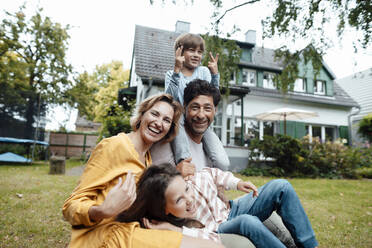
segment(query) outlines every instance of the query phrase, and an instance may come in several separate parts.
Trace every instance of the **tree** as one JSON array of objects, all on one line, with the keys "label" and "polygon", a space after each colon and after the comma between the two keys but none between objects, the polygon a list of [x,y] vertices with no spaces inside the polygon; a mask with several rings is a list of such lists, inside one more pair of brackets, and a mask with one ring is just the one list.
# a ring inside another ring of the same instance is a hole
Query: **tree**
[{"label": "tree", "polygon": [[[13,14],[6,11],[6,18],[2,20],[0,27],[0,39],[1,87],[7,90],[7,91],[1,100],[3,105],[9,107],[7,114],[14,117],[18,115],[26,120],[26,128],[25,133],[27,138],[32,138],[32,127],[39,108],[45,110],[47,103],[62,103],[67,101],[66,92],[71,84],[68,78],[73,68],[66,62],[65,58],[69,37],[68,33],[69,26],[63,27],[58,23],[54,23],[49,17],[42,16],[42,8],[37,9],[35,14],[28,19],[23,12],[26,6],[21,6],[18,12]],[[19,109],[12,105],[14,98],[21,102]]]},{"label": "tree", "polygon": [[93,73],[84,72],[77,77],[75,86],[69,91],[72,101],[72,106],[77,108],[79,110],[79,114],[84,116],[88,119],[103,123],[100,135],[101,138],[111,136],[123,131],[129,131],[130,127],[129,123],[130,111],[126,111],[118,103],[118,91],[122,88],[128,87],[129,74],[129,70],[124,70],[122,62],[117,61],[113,61],[110,63],[97,66]]},{"label": "tree", "polygon": [[368,141],[372,143],[372,113],[363,117],[363,118],[359,123],[358,133],[363,137],[367,139]]},{"label": "tree", "polygon": [[[371,36],[372,30],[371,26],[372,18],[372,5],[370,0],[351,0],[347,1],[331,0],[293,0],[289,1],[281,0],[269,0],[265,1],[255,0],[251,0],[240,3],[226,10],[223,5],[229,1],[217,0],[209,0],[215,8],[211,17],[211,26],[209,35],[220,36],[224,34],[220,31],[224,18],[228,15],[232,15],[234,10],[238,8],[248,8],[249,5],[257,4],[259,2],[267,4],[267,9],[272,9],[272,13],[262,18],[263,38],[272,38],[277,37],[286,39],[286,45],[276,50],[276,59],[283,62],[284,66],[282,73],[275,78],[281,90],[285,93],[288,89],[292,88],[295,80],[298,76],[298,63],[301,59],[306,63],[311,63],[317,76],[321,68],[322,57],[333,44],[334,40],[332,34],[328,34],[327,29],[329,22],[336,23],[338,39],[341,39],[344,32],[347,27],[359,31],[361,35],[355,37],[354,44],[354,50],[361,48],[366,49],[372,42]],[[295,44],[299,39],[308,41],[309,46],[297,50],[289,49],[289,43]],[[224,36],[229,39],[229,32]],[[150,0],[150,4],[156,1]],[[172,4],[178,1],[172,0]],[[195,2],[192,0],[183,2]],[[237,51],[237,47],[232,50]],[[168,1],[162,0],[163,3]]]}]

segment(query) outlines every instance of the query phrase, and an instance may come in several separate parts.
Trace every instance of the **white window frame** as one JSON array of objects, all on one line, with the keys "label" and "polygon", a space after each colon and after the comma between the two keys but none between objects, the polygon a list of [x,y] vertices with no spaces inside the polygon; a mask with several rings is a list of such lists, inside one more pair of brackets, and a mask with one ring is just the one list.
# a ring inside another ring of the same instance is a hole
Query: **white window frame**
[{"label": "white window frame", "polygon": [[293,91],[298,92],[306,92],[306,85],[305,81],[306,82],[304,78],[297,78],[294,85]]},{"label": "white window frame", "polygon": [[[242,85],[245,86],[256,86],[257,82],[256,73],[256,71],[244,68],[242,70]],[[246,75],[246,78],[245,76],[243,75]],[[245,77],[245,79],[243,78]]]},{"label": "white window frame", "polygon": [[[275,75],[274,73],[266,72],[264,72],[263,75],[263,88],[272,89],[276,89],[276,85],[273,79]],[[268,77],[268,79],[265,79],[265,75],[269,76]]]},{"label": "white window frame", "polygon": [[234,71],[230,76],[230,79],[229,84],[231,85],[235,85],[236,83],[236,76]]},{"label": "white window frame", "polygon": [[316,82],[315,80],[314,90],[314,94],[321,95],[325,95],[326,93],[326,83],[325,81],[317,80]]}]

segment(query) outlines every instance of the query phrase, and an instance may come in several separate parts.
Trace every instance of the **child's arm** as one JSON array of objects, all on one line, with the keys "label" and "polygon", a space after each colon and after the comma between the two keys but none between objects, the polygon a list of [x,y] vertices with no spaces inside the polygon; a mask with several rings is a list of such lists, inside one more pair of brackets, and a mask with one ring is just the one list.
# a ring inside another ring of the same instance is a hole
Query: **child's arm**
[{"label": "child's arm", "polygon": [[247,180],[246,182],[234,176],[231,172],[227,171],[221,171],[220,169],[216,168],[204,168],[206,169],[210,172],[213,178],[214,182],[217,187],[223,186],[226,190],[236,189],[246,193],[248,193],[252,190],[253,192],[253,196],[258,196],[258,191],[255,185]]},{"label": "child's arm", "polygon": [[166,73],[165,82],[165,92],[172,95],[172,96],[176,98],[177,101],[182,102],[184,102],[177,98],[181,97],[179,96],[178,96],[180,88],[180,73],[184,63],[185,59],[185,58],[182,54],[183,46],[179,47],[178,47],[175,53],[175,62],[174,69],[173,71],[169,71]]},{"label": "child's arm", "polygon": [[237,184],[242,180],[234,176],[231,172],[227,171],[223,171],[217,168],[205,168],[202,170],[204,170],[208,171],[211,175],[213,179],[215,185],[218,187],[222,186],[227,190],[237,189]]}]

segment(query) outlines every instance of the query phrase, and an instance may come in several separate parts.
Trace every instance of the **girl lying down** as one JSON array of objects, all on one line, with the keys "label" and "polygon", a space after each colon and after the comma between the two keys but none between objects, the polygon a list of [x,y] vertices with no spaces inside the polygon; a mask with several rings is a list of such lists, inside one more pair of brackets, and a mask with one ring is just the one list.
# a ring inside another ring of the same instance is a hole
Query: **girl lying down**
[{"label": "girl lying down", "polygon": [[[283,243],[261,223],[268,218],[275,209],[282,218],[284,223],[292,235],[298,247],[316,247],[317,243],[313,230],[296,193],[288,181],[280,179],[271,181],[258,189],[252,183],[243,181],[236,177],[230,172],[220,170],[216,168],[204,168],[189,179],[185,181],[174,166],[167,164],[150,166],[142,175],[137,185],[137,198],[131,207],[117,216],[117,221],[124,222],[140,221],[142,226],[153,229],[164,229],[178,231],[186,235],[208,239],[220,242],[218,233],[234,233],[248,237],[257,247],[285,247]],[[231,201],[226,205],[217,195],[219,186],[223,186],[226,190],[237,189],[244,192],[249,193],[235,201]]]}]

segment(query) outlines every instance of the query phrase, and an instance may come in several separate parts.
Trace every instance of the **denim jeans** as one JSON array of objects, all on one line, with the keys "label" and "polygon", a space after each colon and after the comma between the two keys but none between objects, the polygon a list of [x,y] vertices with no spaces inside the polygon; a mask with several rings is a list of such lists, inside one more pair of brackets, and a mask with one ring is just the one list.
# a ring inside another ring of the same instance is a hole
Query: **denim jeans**
[{"label": "denim jeans", "polygon": [[303,208],[297,195],[292,186],[287,180],[278,179],[271,181],[259,188],[259,196],[254,198],[252,192],[242,197],[236,202],[230,200],[231,209],[228,220],[221,224],[218,229],[218,233],[233,233],[243,235],[249,238],[258,248],[263,247],[285,247],[274,234],[273,234],[261,223],[268,218],[275,209],[282,218],[283,222],[293,237],[297,246],[299,247],[312,248],[318,245],[315,235],[308,218]]},{"label": "denim jeans", "polygon": [[[213,166],[225,171],[227,170],[230,164],[229,159],[225,150],[220,140],[216,134],[215,134],[211,128],[208,128],[204,134],[202,140],[203,144],[203,148],[207,156],[211,161]],[[184,126],[184,118],[182,115],[180,119],[179,133],[171,143],[172,150],[174,155],[176,165],[181,161],[187,158],[191,157],[188,139],[187,140],[186,134],[187,136]]]}]

